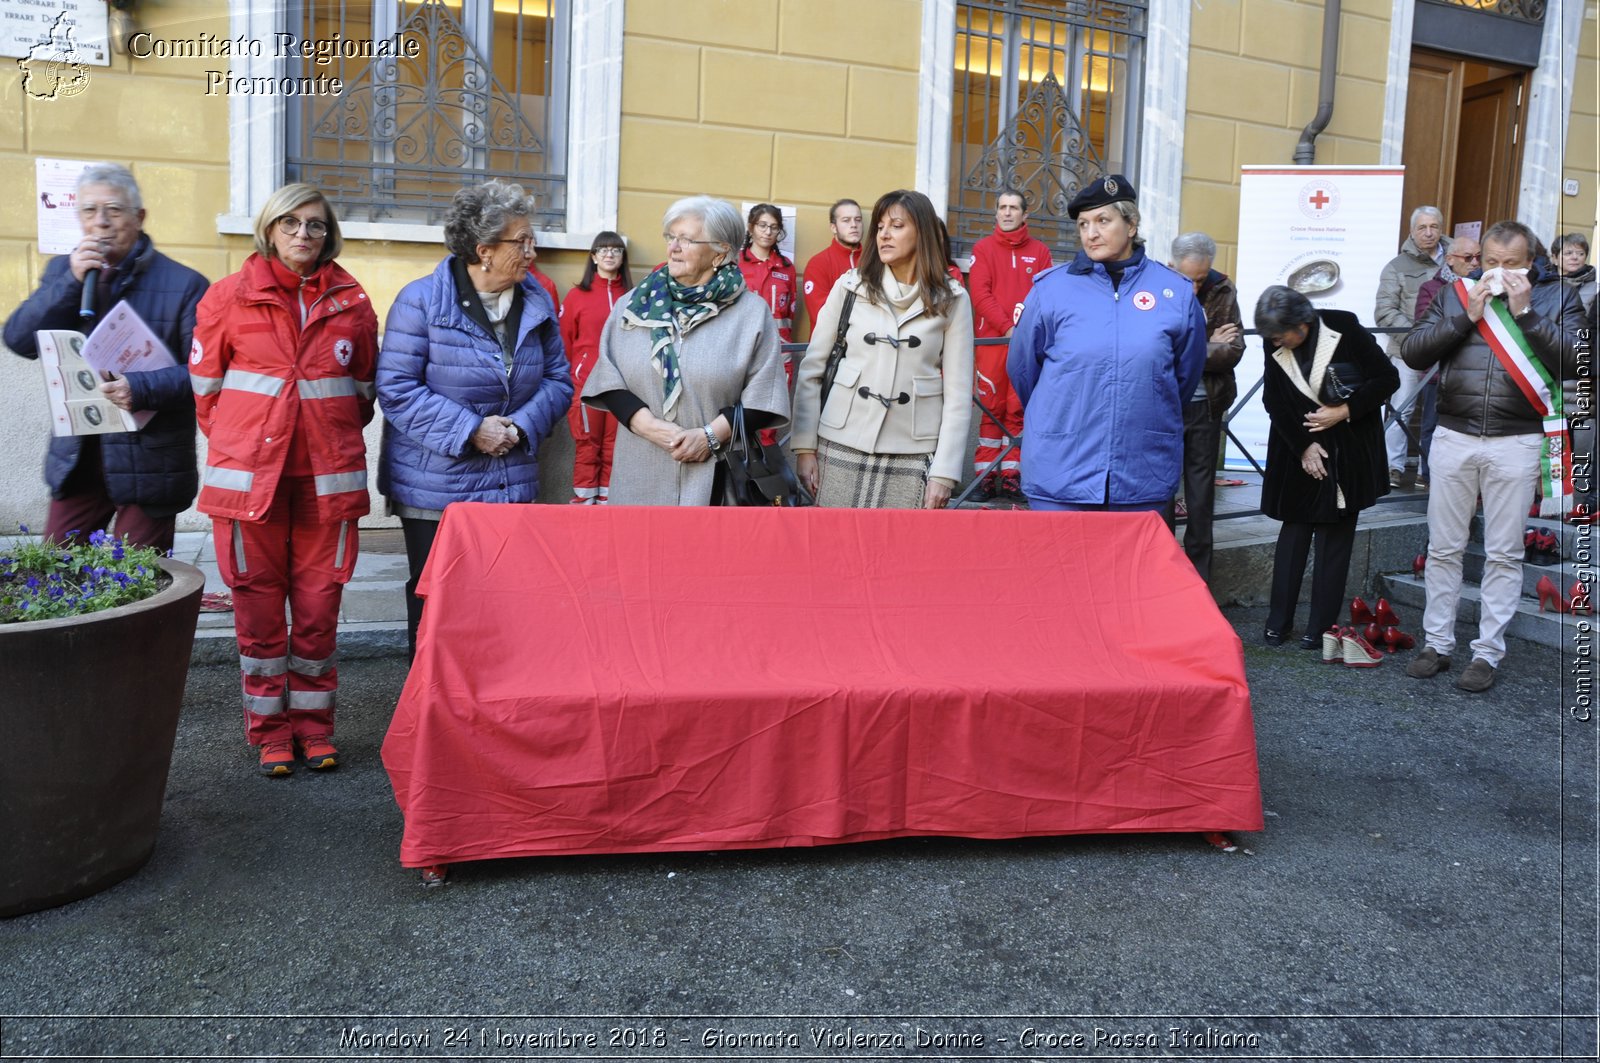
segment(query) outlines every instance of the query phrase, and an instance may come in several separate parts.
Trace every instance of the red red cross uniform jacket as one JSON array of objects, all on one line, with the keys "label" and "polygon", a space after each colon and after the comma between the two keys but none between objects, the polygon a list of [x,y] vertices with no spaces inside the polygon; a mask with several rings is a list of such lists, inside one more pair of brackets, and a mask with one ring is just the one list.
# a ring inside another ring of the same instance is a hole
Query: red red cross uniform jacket
[{"label": "red red cross uniform jacket", "polygon": [[619,278],[608,281],[596,274],[588,291],[576,286],[570,289],[561,308],[560,329],[571,368],[574,397],[568,417],[575,444],[574,475],[574,502],[591,504],[607,501],[617,425],[616,419],[606,411],[586,406],[580,401],[583,387],[594,367],[604,326],[615,304],[629,293]]},{"label": "red red cross uniform jacket", "polygon": [[826,248],[808,260],[804,269],[802,290],[809,321],[814,325],[822,307],[837,280],[850,270],[856,268],[860,262],[861,247],[847,248],[834,238]]},{"label": "red red cross uniform jacket", "polygon": [[[1048,246],[1030,236],[1026,224],[1008,233],[997,227],[992,235],[975,243],[969,285],[975,316],[975,337],[1002,338],[1015,324],[1035,277],[1053,264]],[[1007,344],[979,345],[975,350],[975,396],[1000,423],[980,413],[978,443],[974,458],[974,473],[981,476],[1004,451],[1007,440],[1021,439],[1023,427],[1023,408],[1009,381],[1006,370]],[[1014,479],[1020,475],[1020,444],[1005,455],[991,475]]]},{"label": "red red cross uniform jacket", "polygon": [[792,261],[774,249],[764,262],[746,248],[740,251],[738,262],[746,287],[759,296],[767,303],[776,322],[781,341],[787,343],[792,341],[797,288],[797,272]]},{"label": "red red cross uniform jacket", "polygon": [[[235,623],[241,657],[247,737],[252,743],[331,734],[336,686],[335,646],[341,589],[353,569],[358,547],[354,521],[369,510],[363,426],[374,414],[377,318],[365,293],[351,275],[331,261],[303,281],[279,264],[252,254],[237,273],[214,283],[199,305],[189,363],[200,429],[210,442],[197,508],[213,517],[219,569],[234,593]],[[292,642],[285,620],[285,602],[293,616]]]}]

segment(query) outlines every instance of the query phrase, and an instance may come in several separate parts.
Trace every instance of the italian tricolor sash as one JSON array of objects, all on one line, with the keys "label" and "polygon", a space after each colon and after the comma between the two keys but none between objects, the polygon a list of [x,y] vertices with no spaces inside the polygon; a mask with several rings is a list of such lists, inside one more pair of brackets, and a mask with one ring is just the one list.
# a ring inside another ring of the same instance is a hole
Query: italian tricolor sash
[{"label": "italian tricolor sash", "polygon": [[[1492,298],[1486,302],[1484,315],[1476,326],[1496,357],[1543,422],[1544,440],[1541,462],[1541,515],[1561,518],[1570,507],[1573,497],[1568,430],[1562,406],[1562,388],[1532,351],[1526,337],[1503,299]],[[1475,282],[1459,277],[1454,283],[1458,296],[1466,307]]]}]

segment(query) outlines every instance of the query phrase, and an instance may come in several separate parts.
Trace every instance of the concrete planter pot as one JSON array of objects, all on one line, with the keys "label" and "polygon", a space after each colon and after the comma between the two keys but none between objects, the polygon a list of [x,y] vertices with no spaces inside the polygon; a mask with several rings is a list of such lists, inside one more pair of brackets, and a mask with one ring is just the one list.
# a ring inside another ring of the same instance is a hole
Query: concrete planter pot
[{"label": "concrete planter pot", "polygon": [[205,576],[189,564],[163,559],[172,584],[150,599],[82,617],[0,625],[0,906],[0,918],[60,905],[102,891],[138,870],[154,850]]}]

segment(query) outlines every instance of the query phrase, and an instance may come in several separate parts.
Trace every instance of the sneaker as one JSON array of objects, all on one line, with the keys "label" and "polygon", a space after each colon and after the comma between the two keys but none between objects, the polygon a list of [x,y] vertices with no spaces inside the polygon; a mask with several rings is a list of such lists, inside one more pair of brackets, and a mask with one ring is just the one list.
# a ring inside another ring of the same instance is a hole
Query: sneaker
[{"label": "sneaker", "polygon": [[317,736],[309,736],[300,740],[302,755],[308,767],[314,770],[324,770],[338,767],[338,751],[325,734]]},{"label": "sneaker", "polygon": [[1420,492],[1426,492],[1428,489],[1428,482],[1426,478],[1419,474],[1414,481],[1414,489]]},{"label": "sneaker", "polygon": [[1407,675],[1416,678],[1431,678],[1449,669],[1451,661],[1449,656],[1441,655],[1431,647],[1423,650],[1407,667],[1406,671]]},{"label": "sneaker", "polygon": [[1474,657],[1454,685],[1460,690],[1476,693],[1486,691],[1493,685],[1495,677],[1495,667],[1482,658]]},{"label": "sneaker", "polygon": [[1403,477],[1403,471],[1392,468],[1388,470],[1389,484],[1390,488],[1400,488]]},{"label": "sneaker", "polygon": [[264,742],[260,747],[259,766],[262,773],[269,776],[285,776],[292,773],[294,760],[293,742],[285,740]]}]

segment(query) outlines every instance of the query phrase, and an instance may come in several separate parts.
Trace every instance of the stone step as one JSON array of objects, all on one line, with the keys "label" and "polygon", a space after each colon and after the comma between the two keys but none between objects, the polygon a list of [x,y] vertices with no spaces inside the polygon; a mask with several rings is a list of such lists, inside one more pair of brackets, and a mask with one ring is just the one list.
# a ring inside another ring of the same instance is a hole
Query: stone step
[{"label": "stone step", "polygon": [[[1595,564],[1600,543],[1600,526],[1584,524],[1572,524],[1549,518],[1525,518],[1522,526],[1554,531],[1560,540],[1560,548],[1563,558],[1591,565]],[[1483,543],[1483,520],[1481,512],[1474,515],[1470,530],[1470,543]]]},{"label": "stone step", "polygon": [[[1536,601],[1525,598],[1519,602],[1518,609],[1507,631],[1508,635],[1558,649],[1572,647],[1579,621],[1593,626],[1593,617],[1577,617],[1567,614],[1540,613]],[[1419,645],[1423,642],[1421,618],[1426,596],[1423,580],[1409,574],[1386,574],[1379,577],[1379,582],[1392,607],[1399,611],[1403,609],[1404,630],[1417,638]],[[1457,614],[1458,626],[1475,627],[1479,619],[1480,589],[1473,583],[1463,583]]]}]

